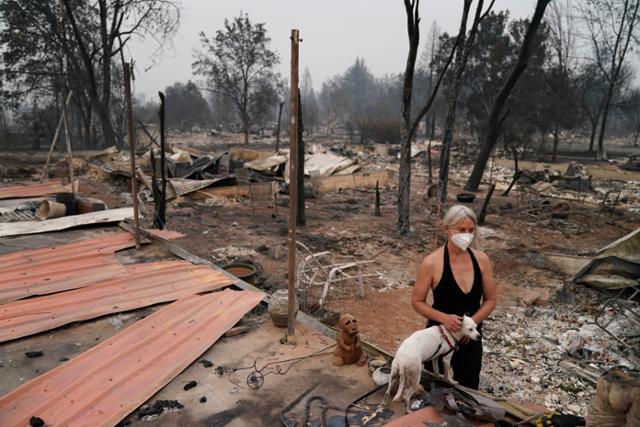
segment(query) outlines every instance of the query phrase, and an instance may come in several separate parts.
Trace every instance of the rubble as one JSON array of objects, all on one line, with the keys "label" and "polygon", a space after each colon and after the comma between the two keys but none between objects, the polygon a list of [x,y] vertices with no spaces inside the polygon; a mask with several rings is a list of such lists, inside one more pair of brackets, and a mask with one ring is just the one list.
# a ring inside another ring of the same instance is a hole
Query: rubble
[{"label": "rubble", "polygon": [[[599,374],[618,365],[633,369],[640,365],[640,354],[634,354],[600,329],[594,322],[594,312],[590,308],[593,300],[602,298],[596,290],[581,288],[577,294],[578,302],[574,305],[559,304],[550,300],[548,306],[538,306],[532,314],[527,316],[524,309],[514,312],[499,310],[483,323],[484,351],[481,387],[495,395],[534,401],[544,400],[544,404],[549,408],[584,416],[588,405],[595,395],[595,382],[586,380],[563,368],[562,361],[594,368]],[[633,326],[640,334],[640,327],[631,323],[618,323],[617,328],[626,329]],[[528,381],[528,387],[522,387],[523,381]]]},{"label": "rubble", "polygon": [[[566,283],[598,255],[597,248],[640,224],[633,212],[640,209],[639,180],[620,180],[622,170],[615,165],[539,164],[525,162],[509,196],[500,196],[512,182],[514,170],[500,158],[469,207],[478,212],[492,181],[497,190],[488,206],[485,226],[478,228],[479,241],[494,263],[499,288],[506,285],[498,309],[483,323],[484,352],[481,388],[501,399],[523,399],[555,410],[585,416],[599,375],[614,366],[638,367],[638,355],[596,324],[610,322],[607,332],[623,336],[640,333],[619,316],[618,306],[603,306],[603,302],[615,296],[610,292]],[[347,304],[355,309],[363,325],[362,339],[391,354],[403,337],[424,325],[424,320],[411,309],[410,297],[415,278],[415,266],[431,250],[438,227],[433,199],[423,196],[428,187],[427,143],[418,142],[413,149],[412,235],[405,240],[394,235],[398,146],[388,145],[356,146],[320,138],[308,144],[306,188],[313,189],[314,197],[305,199],[309,220],[298,236],[313,253],[324,252],[335,254],[335,263],[374,261],[361,282],[355,272],[346,283],[330,283],[320,308],[319,301],[325,286],[318,286],[310,304],[297,315],[332,326]],[[225,134],[225,144],[211,143],[212,138],[196,146],[172,144],[169,166],[167,224],[187,235],[179,244],[192,252],[170,252],[198,264],[212,262],[219,265],[246,261],[262,267],[255,286],[270,292],[286,288],[287,187],[284,182],[288,151],[275,152],[268,144],[237,148],[227,144],[232,138]],[[77,163],[85,172],[80,181],[85,199],[96,196],[116,208],[135,200],[130,188],[128,154],[107,153]],[[218,352],[197,355],[198,363],[153,399],[175,399],[191,381],[204,390],[212,386],[206,368],[218,363]],[[111,333],[124,333],[155,309],[139,313],[111,315],[103,320]],[[467,155],[467,145],[454,152],[449,203],[454,203],[468,172],[458,162]],[[240,344],[265,333],[263,328],[241,326],[224,333],[221,341]],[[18,204],[0,200],[1,216],[32,211],[49,195]],[[194,404],[201,408],[218,408],[204,393],[190,394],[190,401],[180,398],[189,413]],[[246,398],[243,374],[228,392],[234,403]],[[150,160],[139,162],[138,179],[150,187]],[[149,188],[138,192],[142,212],[152,212]],[[375,184],[380,186],[380,216],[374,216]],[[314,333],[308,333],[299,350],[303,352]],[[250,366],[253,360],[238,360],[235,366]],[[130,249],[118,256],[128,260],[135,251]],[[146,255],[156,263],[162,255],[154,253]],[[581,278],[593,283],[592,270]],[[46,349],[54,361],[64,359]],[[433,143],[431,153],[437,159],[437,144]],[[570,273],[557,269],[563,261]],[[638,310],[637,298],[629,304]],[[240,356],[244,350],[231,349]]]},{"label": "rubble", "polygon": [[391,289],[403,289],[411,287],[413,285],[415,277],[406,271],[392,270],[387,270],[383,271],[378,271],[379,276],[379,280],[382,284],[382,286],[379,290],[379,292],[385,292]]},{"label": "rubble", "polygon": [[210,255],[214,262],[219,265],[224,264],[235,261],[239,258],[254,258],[257,256],[257,252],[253,249],[240,247],[229,246],[214,249]]},{"label": "rubble", "polygon": [[184,407],[181,403],[175,400],[170,401],[168,400],[156,400],[153,405],[150,406],[146,405],[140,408],[137,412],[138,418],[144,421],[150,421],[156,418],[165,412],[171,412],[178,411]]},{"label": "rubble", "polygon": [[592,257],[586,257],[557,254],[550,254],[546,257],[558,270],[568,275],[573,276],[570,281],[605,289],[621,289],[638,285],[640,277],[640,227],[638,229],[598,250]]}]

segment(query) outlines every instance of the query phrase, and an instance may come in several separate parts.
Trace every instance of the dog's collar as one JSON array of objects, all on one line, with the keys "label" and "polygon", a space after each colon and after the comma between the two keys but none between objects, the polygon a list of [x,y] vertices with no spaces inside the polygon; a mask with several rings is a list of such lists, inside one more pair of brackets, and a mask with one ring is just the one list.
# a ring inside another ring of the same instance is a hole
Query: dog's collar
[{"label": "dog's collar", "polygon": [[457,351],[458,349],[457,342],[456,344],[454,339],[454,343],[452,343],[445,328],[441,325],[439,325],[439,329],[442,337],[449,346],[450,350],[452,350]]}]

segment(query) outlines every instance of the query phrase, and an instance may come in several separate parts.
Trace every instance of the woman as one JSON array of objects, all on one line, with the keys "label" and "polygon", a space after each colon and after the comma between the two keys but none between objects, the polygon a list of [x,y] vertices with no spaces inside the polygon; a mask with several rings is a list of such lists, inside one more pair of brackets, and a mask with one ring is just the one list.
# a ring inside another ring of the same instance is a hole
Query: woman
[{"label": "woman", "polygon": [[[485,253],[477,249],[476,239],[477,221],[474,212],[466,206],[455,205],[448,210],[443,219],[444,229],[447,239],[446,244],[428,255],[420,264],[412,296],[412,305],[415,311],[428,319],[427,327],[440,323],[450,331],[458,331],[461,327],[462,316],[466,314],[473,318],[481,332],[481,322],[494,310],[497,300],[496,289],[490,260]],[[478,390],[482,356],[482,341],[466,341],[459,343],[459,349],[453,354],[451,366],[454,372],[454,378],[459,384]],[[433,305],[429,306],[426,302],[429,291],[433,291]]]}]

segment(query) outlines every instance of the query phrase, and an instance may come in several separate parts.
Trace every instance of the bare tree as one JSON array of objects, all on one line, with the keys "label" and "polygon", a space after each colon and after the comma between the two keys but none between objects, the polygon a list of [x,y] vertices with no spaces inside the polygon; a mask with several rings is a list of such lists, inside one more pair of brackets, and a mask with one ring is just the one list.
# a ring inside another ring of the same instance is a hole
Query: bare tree
[{"label": "bare tree", "polygon": [[556,160],[559,141],[559,134],[562,128],[570,128],[574,126],[578,117],[576,106],[579,102],[574,76],[575,28],[571,0],[557,0],[551,3],[547,20],[549,45],[552,53],[548,70],[544,73],[546,82],[546,97],[548,101],[545,110],[545,118],[551,126],[553,137],[552,161]]},{"label": "bare tree", "polygon": [[312,135],[314,127],[318,125],[318,107],[316,94],[313,86],[313,82],[308,67],[305,67],[302,77],[300,86],[301,96],[301,103],[303,104],[304,110],[305,131],[308,135]]},{"label": "bare tree", "polygon": [[[433,88],[434,83],[435,59],[439,43],[439,38],[442,32],[436,21],[434,21],[431,26],[428,36],[426,46],[421,58],[422,66],[428,75],[427,80],[427,94],[430,94]],[[425,115],[425,138],[432,140],[434,138],[436,117],[435,113],[432,109],[430,113]]]},{"label": "bare tree", "polygon": [[262,103],[264,93],[267,86],[272,86],[274,94],[277,80],[274,68],[279,62],[278,54],[270,49],[270,41],[264,23],[253,24],[247,14],[241,14],[230,21],[225,19],[224,30],[218,30],[214,39],[209,39],[203,31],[199,34],[204,51],[197,52],[196,59],[192,66],[195,74],[203,76],[208,79],[212,86],[212,90],[222,93],[232,101],[236,108],[241,121],[244,134],[244,142],[248,144],[250,127],[256,119],[256,114],[261,114],[266,107],[269,111],[274,103]]},{"label": "bare tree", "polygon": [[640,135],[640,88],[631,88],[624,100],[620,104],[620,108],[627,124],[632,132],[633,142],[633,146],[638,146]]},{"label": "bare tree", "polygon": [[577,85],[578,97],[581,110],[588,122],[590,134],[589,152],[593,152],[597,135],[598,125],[601,118],[604,107],[603,102],[607,89],[607,84],[599,70],[595,64],[585,64],[577,78]]},{"label": "bare tree", "polygon": [[537,0],[536,7],[524,37],[520,51],[515,65],[505,82],[495,101],[490,115],[482,136],[481,148],[471,173],[464,187],[466,191],[477,191],[481,181],[487,162],[499,136],[501,127],[509,113],[502,114],[502,110],[511,92],[522,74],[526,69],[531,52],[531,47],[547,6],[551,0]]},{"label": "bare tree", "polygon": [[[68,0],[63,0],[65,12],[73,31],[73,38],[68,44],[65,35],[61,35],[63,41],[62,45],[67,57],[84,78],[91,103],[99,116],[106,145],[115,144],[117,140],[111,119],[112,65],[112,58],[119,54],[130,39],[136,35],[149,35],[162,44],[176,32],[179,21],[179,9],[174,3],[162,0],[151,0],[145,1],[97,0],[97,10],[82,10]],[[98,21],[93,27],[86,24],[86,18],[97,11]],[[96,25],[100,36],[98,42],[92,33]],[[101,58],[96,65],[95,56]],[[78,48],[73,51],[70,46]]]},{"label": "bare tree", "polygon": [[472,4],[472,0],[464,0],[463,12],[459,32],[457,38],[457,43],[460,48],[457,52],[454,68],[453,82],[447,95],[449,101],[444,133],[443,140],[440,152],[440,164],[438,180],[438,199],[441,204],[446,203],[450,156],[450,151],[453,140],[457,107],[458,97],[462,83],[464,71],[470,54],[479,25],[482,20],[492,8],[494,1],[492,1],[488,7],[486,12],[482,13],[484,0],[478,0],[474,18],[468,37],[467,36],[467,25],[468,15]]},{"label": "bare tree", "polygon": [[402,97],[401,124],[401,140],[399,177],[398,198],[398,218],[397,227],[399,232],[404,235],[408,235],[410,231],[410,190],[411,170],[410,165],[411,139],[409,131],[411,123],[411,102],[414,70],[419,42],[419,0],[404,0],[405,9],[407,17],[407,29],[409,41],[409,50],[405,67]]},{"label": "bare tree", "polygon": [[410,211],[411,151],[411,140],[422,118],[429,110],[434,100],[444,76],[455,54],[458,44],[454,45],[447,61],[440,74],[428,100],[412,121],[411,116],[411,103],[414,73],[419,41],[419,0],[404,0],[405,9],[407,17],[407,29],[409,41],[409,50],[406,63],[403,84],[400,135],[401,140],[398,196],[397,200],[398,208],[397,230],[402,235],[408,235],[410,231]]},{"label": "bare tree", "polygon": [[598,139],[598,149],[596,158],[606,159],[607,157],[604,145],[604,140],[609,113],[616,90],[620,83],[621,72],[627,58],[627,53],[631,50],[632,42],[637,44],[639,35],[638,30],[640,22],[640,0],[588,0],[581,4],[580,8],[589,36],[590,41],[595,55],[595,62],[606,80],[607,84],[607,90],[603,102],[603,108]]},{"label": "bare tree", "polygon": [[134,36],[149,36],[158,42],[160,46],[169,41],[179,26],[179,9],[173,2],[166,0],[101,0],[90,2],[62,0],[63,20],[57,2],[46,0],[19,1],[7,0],[0,3],[0,13],[3,19],[3,25],[0,29],[0,41],[3,47],[3,64],[2,75],[16,83],[18,96],[29,94],[31,89],[44,85],[49,85],[60,78],[60,64],[64,63],[66,72],[64,79],[67,87],[74,90],[76,106],[84,110],[85,132],[89,133],[92,115],[96,114],[99,119],[106,145],[113,145],[116,141],[113,122],[112,97],[114,81],[114,69],[118,72],[123,71],[113,65],[113,59]]}]

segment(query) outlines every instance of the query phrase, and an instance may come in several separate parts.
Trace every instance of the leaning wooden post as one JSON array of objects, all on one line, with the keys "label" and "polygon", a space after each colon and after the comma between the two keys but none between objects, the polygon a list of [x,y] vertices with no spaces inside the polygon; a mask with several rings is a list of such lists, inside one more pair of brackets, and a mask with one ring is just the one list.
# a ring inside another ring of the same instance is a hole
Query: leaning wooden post
[{"label": "leaning wooden post", "polygon": [[295,322],[296,310],[295,306],[296,292],[295,286],[296,280],[296,234],[297,200],[297,186],[298,158],[297,153],[298,123],[298,71],[299,30],[291,29],[291,53],[290,126],[289,191],[289,210],[288,233],[288,316],[287,341],[291,343],[295,343]]},{"label": "leaning wooden post", "polygon": [[[64,116],[65,116],[66,108],[63,108],[63,110],[58,123],[47,157],[40,181],[42,184],[47,177],[48,169],[52,154],[55,148],[63,122]],[[68,94],[66,99],[65,104],[68,107],[71,98],[73,93],[72,89]]]},{"label": "leaning wooden post", "polygon": [[488,206],[496,186],[496,184],[492,182],[489,189],[481,210],[478,216],[478,225],[480,226],[484,224],[485,219]]},{"label": "leaning wooden post", "polygon": [[124,78],[125,94],[127,106],[128,134],[129,142],[130,163],[131,171],[131,182],[134,213],[135,235],[136,248],[140,248],[140,232],[137,184],[136,173],[135,150],[135,142],[133,120],[131,85],[131,69],[130,63],[124,63]]}]

